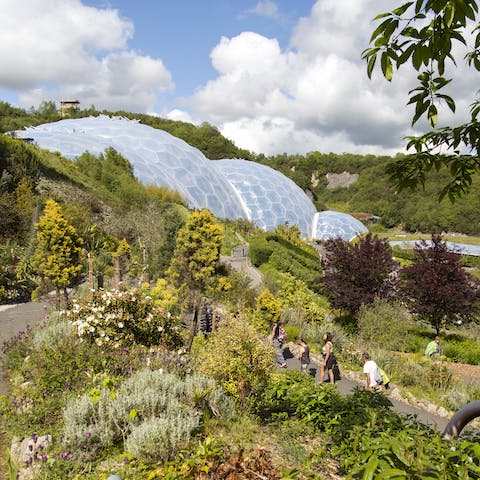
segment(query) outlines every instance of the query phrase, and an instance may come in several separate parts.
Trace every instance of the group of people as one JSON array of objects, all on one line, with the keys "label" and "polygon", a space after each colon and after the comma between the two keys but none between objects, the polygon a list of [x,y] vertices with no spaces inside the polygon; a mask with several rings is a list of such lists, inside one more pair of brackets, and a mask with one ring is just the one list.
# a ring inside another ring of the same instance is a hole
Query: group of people
[{"label": "group of people", "polygon": [[[322,361],[320,368],[320,376],[321,382],[327,381],[333,384],[339,376],[335,371],[338,367],[336,358],[333,351],[332,334],[326,331],[323,336]],[[384,370],[377,365],[368,352],[364,352],[361,357],[363,364],[363,372],[365,375],[366,388],[373,389],[383,385],[386,391],[390,388],[390,380]],[[271,336],[277,357],[277,363],[280,368],[287,368],[283,350],[283,344],[286,339],[286,332],[277,322],[273,326]],[[309,372],[310,364],[310,350],[306,340],[302,338],[300,344],[297,354],[300,364],[301,371],[305,372]],[[431,359],[437,359],[441,353],[439,336],[436,336],[435,339],[428,344],[425,350],[425,355]]]},{"label": "group of people", "polygon": [[[324,346],[323,344],[322,352],[323,360],[321,364],[320,377],[323,381],[327,375],[327,381],[334,384],[337,376],[334,371],[338,366],[333,350],[332,336],[330,332],[326,332],[323,336]],[[287,368],[287,366],[283,351],[283,343],[286,338],[286,333],[282,327],[277,323],[275,323],[272,328],[271,337],[276,353],[277,359],[277,363],[280,368]],[[310,350],[306,340],[302,338],[300,341],[300,346],[297,355],[300,362],[300,369],[304,372],[308,373],[310,368]]]}]

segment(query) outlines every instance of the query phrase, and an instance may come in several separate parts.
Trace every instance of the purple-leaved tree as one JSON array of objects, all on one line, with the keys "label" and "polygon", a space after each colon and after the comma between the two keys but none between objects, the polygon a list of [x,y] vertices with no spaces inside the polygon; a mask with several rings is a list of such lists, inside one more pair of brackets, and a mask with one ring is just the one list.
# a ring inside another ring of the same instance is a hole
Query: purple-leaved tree
[{"label": "purple-leaved tree", "polygon": [[392,251],[386,239],[382,239],[369,233],[355,244],[351,244],[339,238],[328,240],[325,244],[328,256],[325,274],[319,281],[322,290],[332,306],[354,316],[362,305],[372,303],[376,297],[388,297],[394,290],[393,273],[397,264],[392,257]]},{"label": "purple-leaved tree", "polygon": [[431,245],[424,241],[420,242],[414,250],[413,262],[410,266],[404,267],[400,270],[400,280],[399,284],[400,292],[410,309],[412,313],[416,313],[419,317],[429,322],[439,335],[442,326],[459,320],[466,321],[472,320],[474,316],[478,311],[480,297],[478,281],[465,270],[460,261],[460,255],[449,250],[446,243],[440,237],[433,235]]}]

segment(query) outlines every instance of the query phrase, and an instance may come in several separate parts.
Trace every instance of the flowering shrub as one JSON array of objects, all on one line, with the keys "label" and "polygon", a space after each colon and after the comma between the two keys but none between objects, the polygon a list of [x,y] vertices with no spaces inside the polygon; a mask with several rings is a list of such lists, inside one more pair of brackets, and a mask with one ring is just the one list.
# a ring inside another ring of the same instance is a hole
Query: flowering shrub
[{"label": "flowering shrub", "polygon": [[73,299],[71,308],[67,312],[67,316],[73,323],[80,338],[102,346],[117,348],[137,344],[148,346],[160,345],[169,349],[178,348],[182,343],[177,322],[171,314],[156,306],[150,297],[138,290],[124,290],[100,291],[95,292],[91,301],[85,302]]}]

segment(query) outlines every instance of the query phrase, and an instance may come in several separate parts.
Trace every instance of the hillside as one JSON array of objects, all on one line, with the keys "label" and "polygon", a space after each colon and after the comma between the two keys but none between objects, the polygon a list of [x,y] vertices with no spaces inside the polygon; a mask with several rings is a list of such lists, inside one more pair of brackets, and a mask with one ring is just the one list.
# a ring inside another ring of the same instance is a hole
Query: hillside
[{"label": "hillside", "polygon": [[[255,161],[270,166],[290,178],[306,192],[314,202],[318,210],[333,209],[348,213],[365,212],[378,216],[381,225],[386,228],[398,227],[410,232],[436,233],[449,232],[471,235],[480,235],[480,224],[476,218],[480,205],[480,188],[477,176],[474,177],[471,193],[468,197],[460,198],[453,204],[448,200],[438,201],[441,189],[448,176],[443,172],[431,172],[424,190],[395,192],[384,169],[395,158],[383,156],[323,153],[316,151],[303,155],[289,155],[285,154],[269,157],[237,148],[231,141],[222,136],[215,127],[205,123],[199,126],[143,114],[121,111],[112,112],[100,111],[90,108],[73,113],[75,117],[104,114],[121,116],[131,119],[136,119],[147,125],[164,130],[197,148],[209,159],[242,158]],[[0,132],[58,120],[59,116],[52,102],[44,102],[37,111],[27,112],[0,101]],[[332,178],[349,180],[337,183]]]}]

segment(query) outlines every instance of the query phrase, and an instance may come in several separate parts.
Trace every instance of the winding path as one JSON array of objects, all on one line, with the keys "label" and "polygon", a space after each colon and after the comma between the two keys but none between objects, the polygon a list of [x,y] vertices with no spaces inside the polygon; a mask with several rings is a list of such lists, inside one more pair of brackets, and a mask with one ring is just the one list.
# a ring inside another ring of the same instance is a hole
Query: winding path
[{"label": "winding path", "polygon": [[[28,325],[32,326],[39,322],[45,314],[48,304],[40,302],[31,302],[25,304],[0,306],[0,342],[2,343],[14,336],[19,332],[26,329]],[[423,423],[431,426],[441,432],[444,430],[450,418],[438,416],[429,412],[392,398],[389,398],[393,408],[402,415],[416,415],[418,420]],[[354,388],[364,385],[345,377],[345,372],[343,372],[342,378],[337,384],[339,391],[343,394],[350,394]],[[297,358],[286,348],[286,360],[289,368],[294,369],[300,369],[300,364]],[[6,394],[8,391],[8,385],[0,369],[0,394]],[[318,364],[312,362],[311,366],[318,382],[320,369]]]},{"label": "winding path", "polygon": [[[394,410],[403,416],[415,415],[418,421],[422,423],[430,426],[439,432],[443,432],[448,423],[450,418],[435,415],[428,411],[423,409],[417,408],[409,404],[387,396]],[[346,395],[351,393],[355,387],[363,387],[365,383],[360,383],[356,381],[346,378],[345,372],[341,372],[343,378],[336,383],[339,390],[342,394]],[[300,362],[293,353],[292,354],[287,346],[284,350],[286,361],[289,369],[300,369]],[[315,375],[317,382],[320,382],[320,366],[312,356],[313,361],[310,365],[311,373]],[[295,346],[291,344],[292,351]]]},{"label": "winding path", "polygon": [[[44,317],[47,304],[46,302],[30,302],[28,303],[13,305],[0,305],[0,343],[1,345],[8,340],[27,328],[28,325],[32,326],[39,322]],[[8,386],[6,383],[3,370],[0,367],[0,395],[8,393]]]}]

